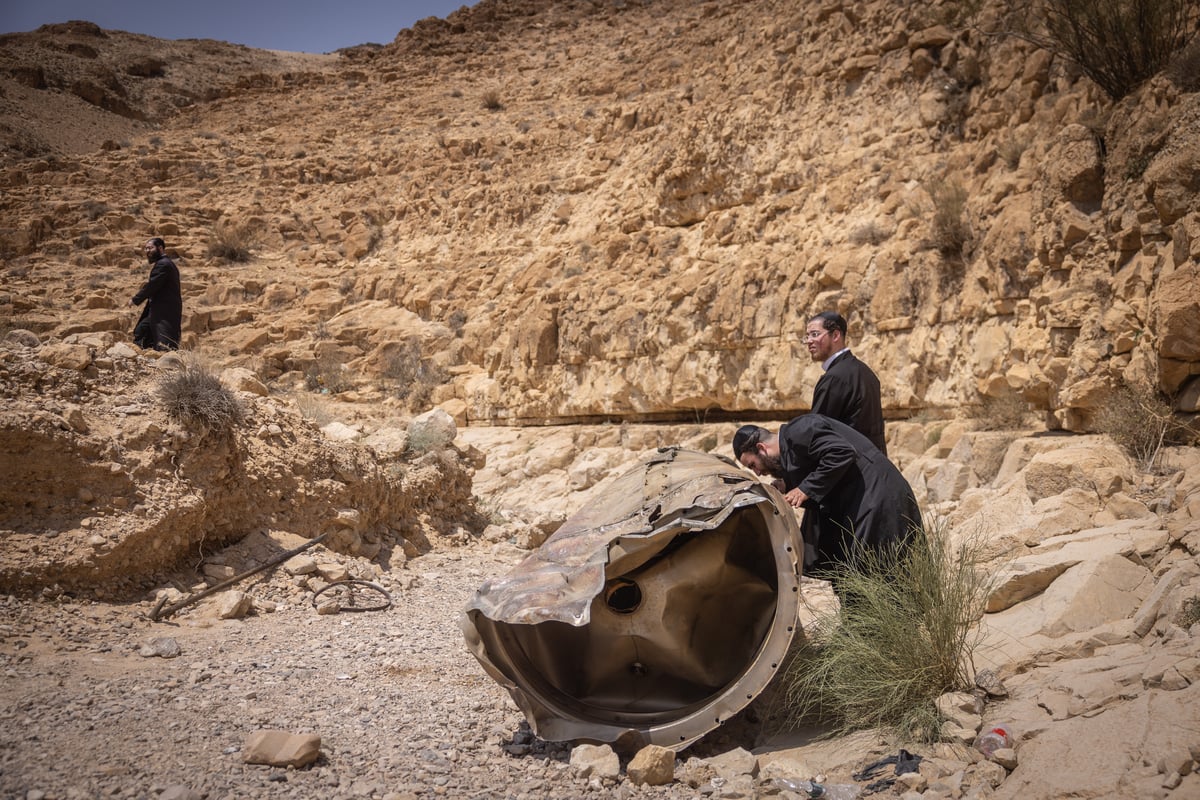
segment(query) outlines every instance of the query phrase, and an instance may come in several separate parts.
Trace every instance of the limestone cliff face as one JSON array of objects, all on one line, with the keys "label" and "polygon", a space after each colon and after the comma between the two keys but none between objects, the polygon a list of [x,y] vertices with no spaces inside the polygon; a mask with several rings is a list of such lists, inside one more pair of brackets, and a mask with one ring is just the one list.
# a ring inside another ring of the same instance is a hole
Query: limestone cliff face
[{"label": "limestone cliff face", "polygon": [[[242,84],[163,122],[156,133],[75,158],[5,160],[0,221],[8,263],[4,292],[13,323],[47,338],[133,326],[127,304],[143,269],[132,248],[148,235],[164,235],[185,272],[185,342],[287,387],[335,367],[347,400],[400,402],[403,385],[434,376],[430,398],[469,422],[536,423],[574,419],[695,417],[713,410],[783,412],[806,409],[818,374],[800,340],[808,315],[832,307],[850,318],[850,344],[880,375],[891,417],[1018,396],[1045,413],[1049,426],[1087,431],[1094,411],[1120,380],[1150,380],[1195,412],[1200,356],[1200,97],[1160,76],[1116,105],[1069,66],[1017,39],[994,37],[902,2],[572,2],[485,0],[476,7],[402,31],[390,45],[344,52],[334,69]],[[210,244],[233,228],[251,243],[249,262],[228,264]],[[431,368],[414,379],[413,362]]]}]

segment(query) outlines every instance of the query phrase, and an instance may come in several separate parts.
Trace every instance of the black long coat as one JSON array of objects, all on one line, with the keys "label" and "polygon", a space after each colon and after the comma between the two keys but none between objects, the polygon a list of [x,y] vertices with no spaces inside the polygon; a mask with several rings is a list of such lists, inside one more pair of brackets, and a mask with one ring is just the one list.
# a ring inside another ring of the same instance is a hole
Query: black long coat
[{"label": "black long coat", "polygon": [[[182,301],[179,270],[173,261],[164,255],[155,262],[146,283],[133,299],[135,306],[147,300],[146,313],[142,314],[149,326],[149,335],[144,338],[156,349],[177,349],[181,338]],[[137,328],[143,327],[141,319]],[[135,330],[135,340],[139,336]]]},{"label": "black long coat", "polygon": [[889,546],[898,546],[910,540],[914,528],[921,529],[921,516],[912,489],[900,472],[876,446],[849,426],[820,414],[808,414],[792,420],[779,430],[781,476],[787,491],[798,487],[807,495],[806,518],[813,517],[811,527],[806,526],[805,536],[814,536],[817,558],[813,568],[818,569],[832,562],[848,562],[858,547],[867,547],[881,553]]},{"label": "black long coat", "polygon": [[837,357],[815,386],[812,403],[812,413],[821,414],[847,424],[870,440],[886,455],[886,444],[882,411],[880,382],[874,372],[864,363],[847,351]]}]

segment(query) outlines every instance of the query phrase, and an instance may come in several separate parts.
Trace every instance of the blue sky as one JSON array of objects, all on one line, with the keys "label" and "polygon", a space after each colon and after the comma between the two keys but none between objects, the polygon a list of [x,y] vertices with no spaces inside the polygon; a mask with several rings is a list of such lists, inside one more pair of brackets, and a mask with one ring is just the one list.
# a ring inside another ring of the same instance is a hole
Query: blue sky
[{"label": "blue sky", "polygon": [[43,24],[79,20],[94,22],[102,28],[145,34],[163,39],[208,38],[266,49],[321,53],[368,42],[386,44],[393,40],[397,32],[428,16],[444,17],[465,5],[475,5],[478,0],[339,0],[333,2],[318,0],[0,0],[0,33],[32,31]]}]

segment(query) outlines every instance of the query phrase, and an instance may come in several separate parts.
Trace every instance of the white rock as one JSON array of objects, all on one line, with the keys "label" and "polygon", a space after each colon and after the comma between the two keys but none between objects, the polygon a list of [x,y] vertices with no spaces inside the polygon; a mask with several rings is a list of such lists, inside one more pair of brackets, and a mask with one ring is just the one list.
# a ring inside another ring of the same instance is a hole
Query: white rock
[{"label": "white rock", "polygon": [[182,654],[182,649],[177,641],[172,637],[155,637],[139,649],[139,655],[146,657],[151,657],[174,658]]},{"label": "white rock", "polygon": [[413,418],[408,425],[408,448],[422,452],[444,448],[451,444],[457,436],[457,428],[452,417],[444,409],[434,408]]},{"label": "white rock", "polygon": [[619,757],[608,744],[600,745],[581,744],[572,748],[569,763],[574,768],[584,777],[592,776],[603,778],[616,779],[620,773],[620,764]]},{"label": "white rock", "polygon": [[253,607],[252,598],[242,591],[227,591],[221,593],[217,599],[217,616],[221,619],[239,619],[247,615]]},{"label": "white rock", "polygon": [[357,439],[361,436],[361,431],[356,428],[337,421],[329,423],[321,428],[322,433],[327,437],[335,441],[353,441]]}]

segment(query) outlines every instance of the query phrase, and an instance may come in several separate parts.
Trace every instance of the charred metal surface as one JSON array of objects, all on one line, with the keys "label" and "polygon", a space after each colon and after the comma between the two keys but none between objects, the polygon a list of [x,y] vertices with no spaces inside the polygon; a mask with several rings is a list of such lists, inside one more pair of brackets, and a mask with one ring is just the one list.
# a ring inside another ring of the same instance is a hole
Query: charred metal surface
[{"label": "charred metal surface", "polygon": [[485,581],[468,604],[461,624],[469,647],[486,671],[508,690],[538,736],[554,741],[609,742],[626,751],[651,743],[681,751],[751,702],[778,670],[796,629],[802,542],[796,519],[779,494],[720,456],[666,447],[613,483],[609,489],[565,522],[549,540],[504,577]]}]

